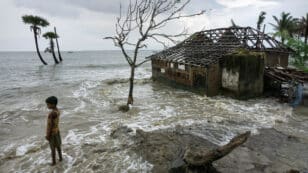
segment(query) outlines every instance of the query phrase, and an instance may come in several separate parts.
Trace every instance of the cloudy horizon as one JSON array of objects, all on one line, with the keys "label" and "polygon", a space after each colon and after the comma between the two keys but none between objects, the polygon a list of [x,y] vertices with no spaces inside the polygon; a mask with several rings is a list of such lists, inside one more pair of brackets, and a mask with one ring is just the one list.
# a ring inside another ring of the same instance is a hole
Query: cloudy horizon
[{"label": "cloudy horizon", "polygon": [[[111,1],[101,0],[55,0],[51,1],[33,0],[2,0],[0,3],[1,12],[0,13],[0,20],[2,24],[0,28],[0,51],[31,51],[35,50],[33,35],[30,31],[28,26],[22,23],[21,16],[26,14],[37,15],[47,19],[50,23],[49,27],[42,29],[42,33],[51,30],[56,26],[60,37],[61,50],[70,50],[74,51],[87,50],[118,50],[110,40],[104,40],[103,37],[114,35],[114,23],[119,11],[119,7],[120,1],[127,2],[123,0],[115,0]],[[179,27],[186,27],[190,33],[205,29],[209,29],[227,27],[231,25],[230,19],[233,19],[237,25],[244,26],[250,26],[255,28],[258,16],[261,11],[267,12],[265,23],[267,23],[266,32],[272,32],[272,28],[268,23],[273,22],[272,17],[274,15],[279,17],[281,12],[290,12],[293,17],[300,17],[305,15],[308,11],[308,1],[306,0],[245,0],[192,0],[183,13],[195,13],[201,10],[207,10],[204,15],[191,18],[182,19],[171,25],[168,25],[165,31],[172,31]],[[41,51],[47,46],[48,41],[40,36],[39,41]],[[148,49],[152,50],[163,48],[158,44],[152,42]]]}]

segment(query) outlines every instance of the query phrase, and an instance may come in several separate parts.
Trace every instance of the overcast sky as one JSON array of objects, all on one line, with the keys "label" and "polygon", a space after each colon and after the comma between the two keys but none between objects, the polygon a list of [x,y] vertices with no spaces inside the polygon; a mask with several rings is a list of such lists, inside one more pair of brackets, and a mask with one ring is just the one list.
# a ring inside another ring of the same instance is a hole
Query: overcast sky
[{"label": "overcast sky", "polygon": [[[30,31],[28,26],[24,25],[21,20],[21,16],[27,14],[38,15],[45,18],[50,22],[51,26],[43,29],[43,32],[52,30],[55,25],[60,36],[60,42],[62,50],[112,50],[117,49],[110,40],[103,40],[102,37],[113,35],[115,19],[119,11],[120,0],[0,0],[0,51],[30,51],[35,50],[33,35]],[[200,30],[231,26],[230,21],[231,17],[238,25],[256,27],[257,18],[260,11],[267,11],[266,23],[272,22],[272,15],[279,16],[282,11],[289,12],[295,17],[304,16],[308,11],[308,0],[192,0],[191,4],[186,8],[185,13],[190,13],[197,12],[201,10],[207,10],[205,15],[187,19],[183,19],[175,24],[167,26],[166,31],[170,31],[174,33],[176,30],[185,26],[192,33]],[[41,37],[39,40],[41,51],[47,46],[48,42]],[[162,47],[157,44],[151,44],[147,49],[159,49]],[[267,24],[267,32],[271,32],[271,27]],[[121,0],[127,2],[129,0]]]}]

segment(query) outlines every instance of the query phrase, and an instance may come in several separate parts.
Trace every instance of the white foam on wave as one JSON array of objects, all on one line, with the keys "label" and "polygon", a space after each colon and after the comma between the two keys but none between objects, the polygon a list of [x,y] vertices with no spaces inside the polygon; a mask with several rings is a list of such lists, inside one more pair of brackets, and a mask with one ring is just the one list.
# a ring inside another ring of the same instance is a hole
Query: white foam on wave
[{"label": "white foam on wave", "polygon": [[78,111],[84,110],[85,106],[86,108],[86,103],[82,100],[80,100],[80,105],[76,107],[73,111],[76,112],[80,112]]},{"label": "white foam on wave", "polygon": [[76,131],[78,131],[78,129],[71,129],[73,130],[69,130],[68,133],[64,139],[64,144],[77,145],[79,145],[82,138],[82,136],[77,134],[76,135]]},{"label": "white foam on wave", "polygon": [[32,143],[33,144],[25,144],[18,147],[17,146],[16,152],[16,156],[21,156],[26,154],[27,152],[35,147],[36,147],[36,145]]},{"label": "white foam on wave", "polygon": [[73,129],[69,130],[67,135],[66,136],[63,141],[64,144],[73,145],[80,145],[84,143],[101,143],[105,141],[106,139],[106,135],[107,135],[105,131],[109,129],[104,125],[99,124],[94,126],[89,127],[89,130],[85,130]]},{"label": "white foam on wave", "polygon": [[145,131],[150,131],[162,129],[173,128],[178,125],[184,126],[194,126],[194,124],[198,124],[200,126],[205,126],[205,128],[209,128],[210,132],[215,133],[215,135],[211,135],[210,133],[205,134],[201,134],[198,132],[193,132],[199,136],[200,136],[221,145],[226,143],[237,134],[247,131],[251,131],[253,134],[257,134],[259,128],[271,128],[278,122],[287,122],[289,117],[292,115],[292,108],[279,103],[272,99],[261,99],[245,101],[240,101],[222,97],[210,98],[197,95],[192,95],[191,101],[180,97],[175,102],[173,96],[164,95],[164,104],[152,102],[148,104],[144,103],[142,104],[147,106],[140,107],[140,111],[136,116],[132,116],[131,119],[126,119],[122,123],[133,129],[141,129]]},{"label": "white foam on wave", "polygon": [[100,83],[97,81],[85,81],[81,82],[79,89],[78,89],[74,91],[73,90],[73,95],[75,98],[84,97],[88,96],[89,92],[89,88],[90,89],[97,87]]},{"label": "white foam on wave", "polygon": [[123,173],[138,172],[150,172],[153,167],[154,166],[150,163],[141,158],[142,157],[132,158],[131,156],[127,155],[126,156],[123,161],[125,163],[129,163],[124,170],[120,171]]}]

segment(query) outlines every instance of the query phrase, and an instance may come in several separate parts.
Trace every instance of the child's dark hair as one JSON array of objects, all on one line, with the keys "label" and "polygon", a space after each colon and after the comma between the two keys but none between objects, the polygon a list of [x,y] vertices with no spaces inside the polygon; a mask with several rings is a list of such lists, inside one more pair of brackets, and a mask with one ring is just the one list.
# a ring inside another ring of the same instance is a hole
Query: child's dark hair
[{"label": "child's dark hair", "polygon": [[50,96],[52,97],[48,97],[45,101],[45,102],[53,105],[57,105],[58,101],[58,99],[54,96]]}]

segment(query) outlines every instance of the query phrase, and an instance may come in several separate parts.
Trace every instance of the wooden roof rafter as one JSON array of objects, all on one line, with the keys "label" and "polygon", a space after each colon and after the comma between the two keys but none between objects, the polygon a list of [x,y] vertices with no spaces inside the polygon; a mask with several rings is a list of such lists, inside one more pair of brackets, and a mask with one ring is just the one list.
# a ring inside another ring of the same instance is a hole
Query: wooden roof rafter
[{"label": "wooden roof rafter", "polygon": [[208,30],[197,32],[185,40],[175,46],[155,54],[147,58],[161,59],[172,62],[176,62],[180,63],[201,66],[207,66],[212,63],[215,63],[221,59],[225,55],[234,51],[239,48],[244,48],[253,51],[268,51],[290,53],[292,49],[289,49],[273,38],[257,30],[250,27],[231,27],[227,28],[221,28]]}]

